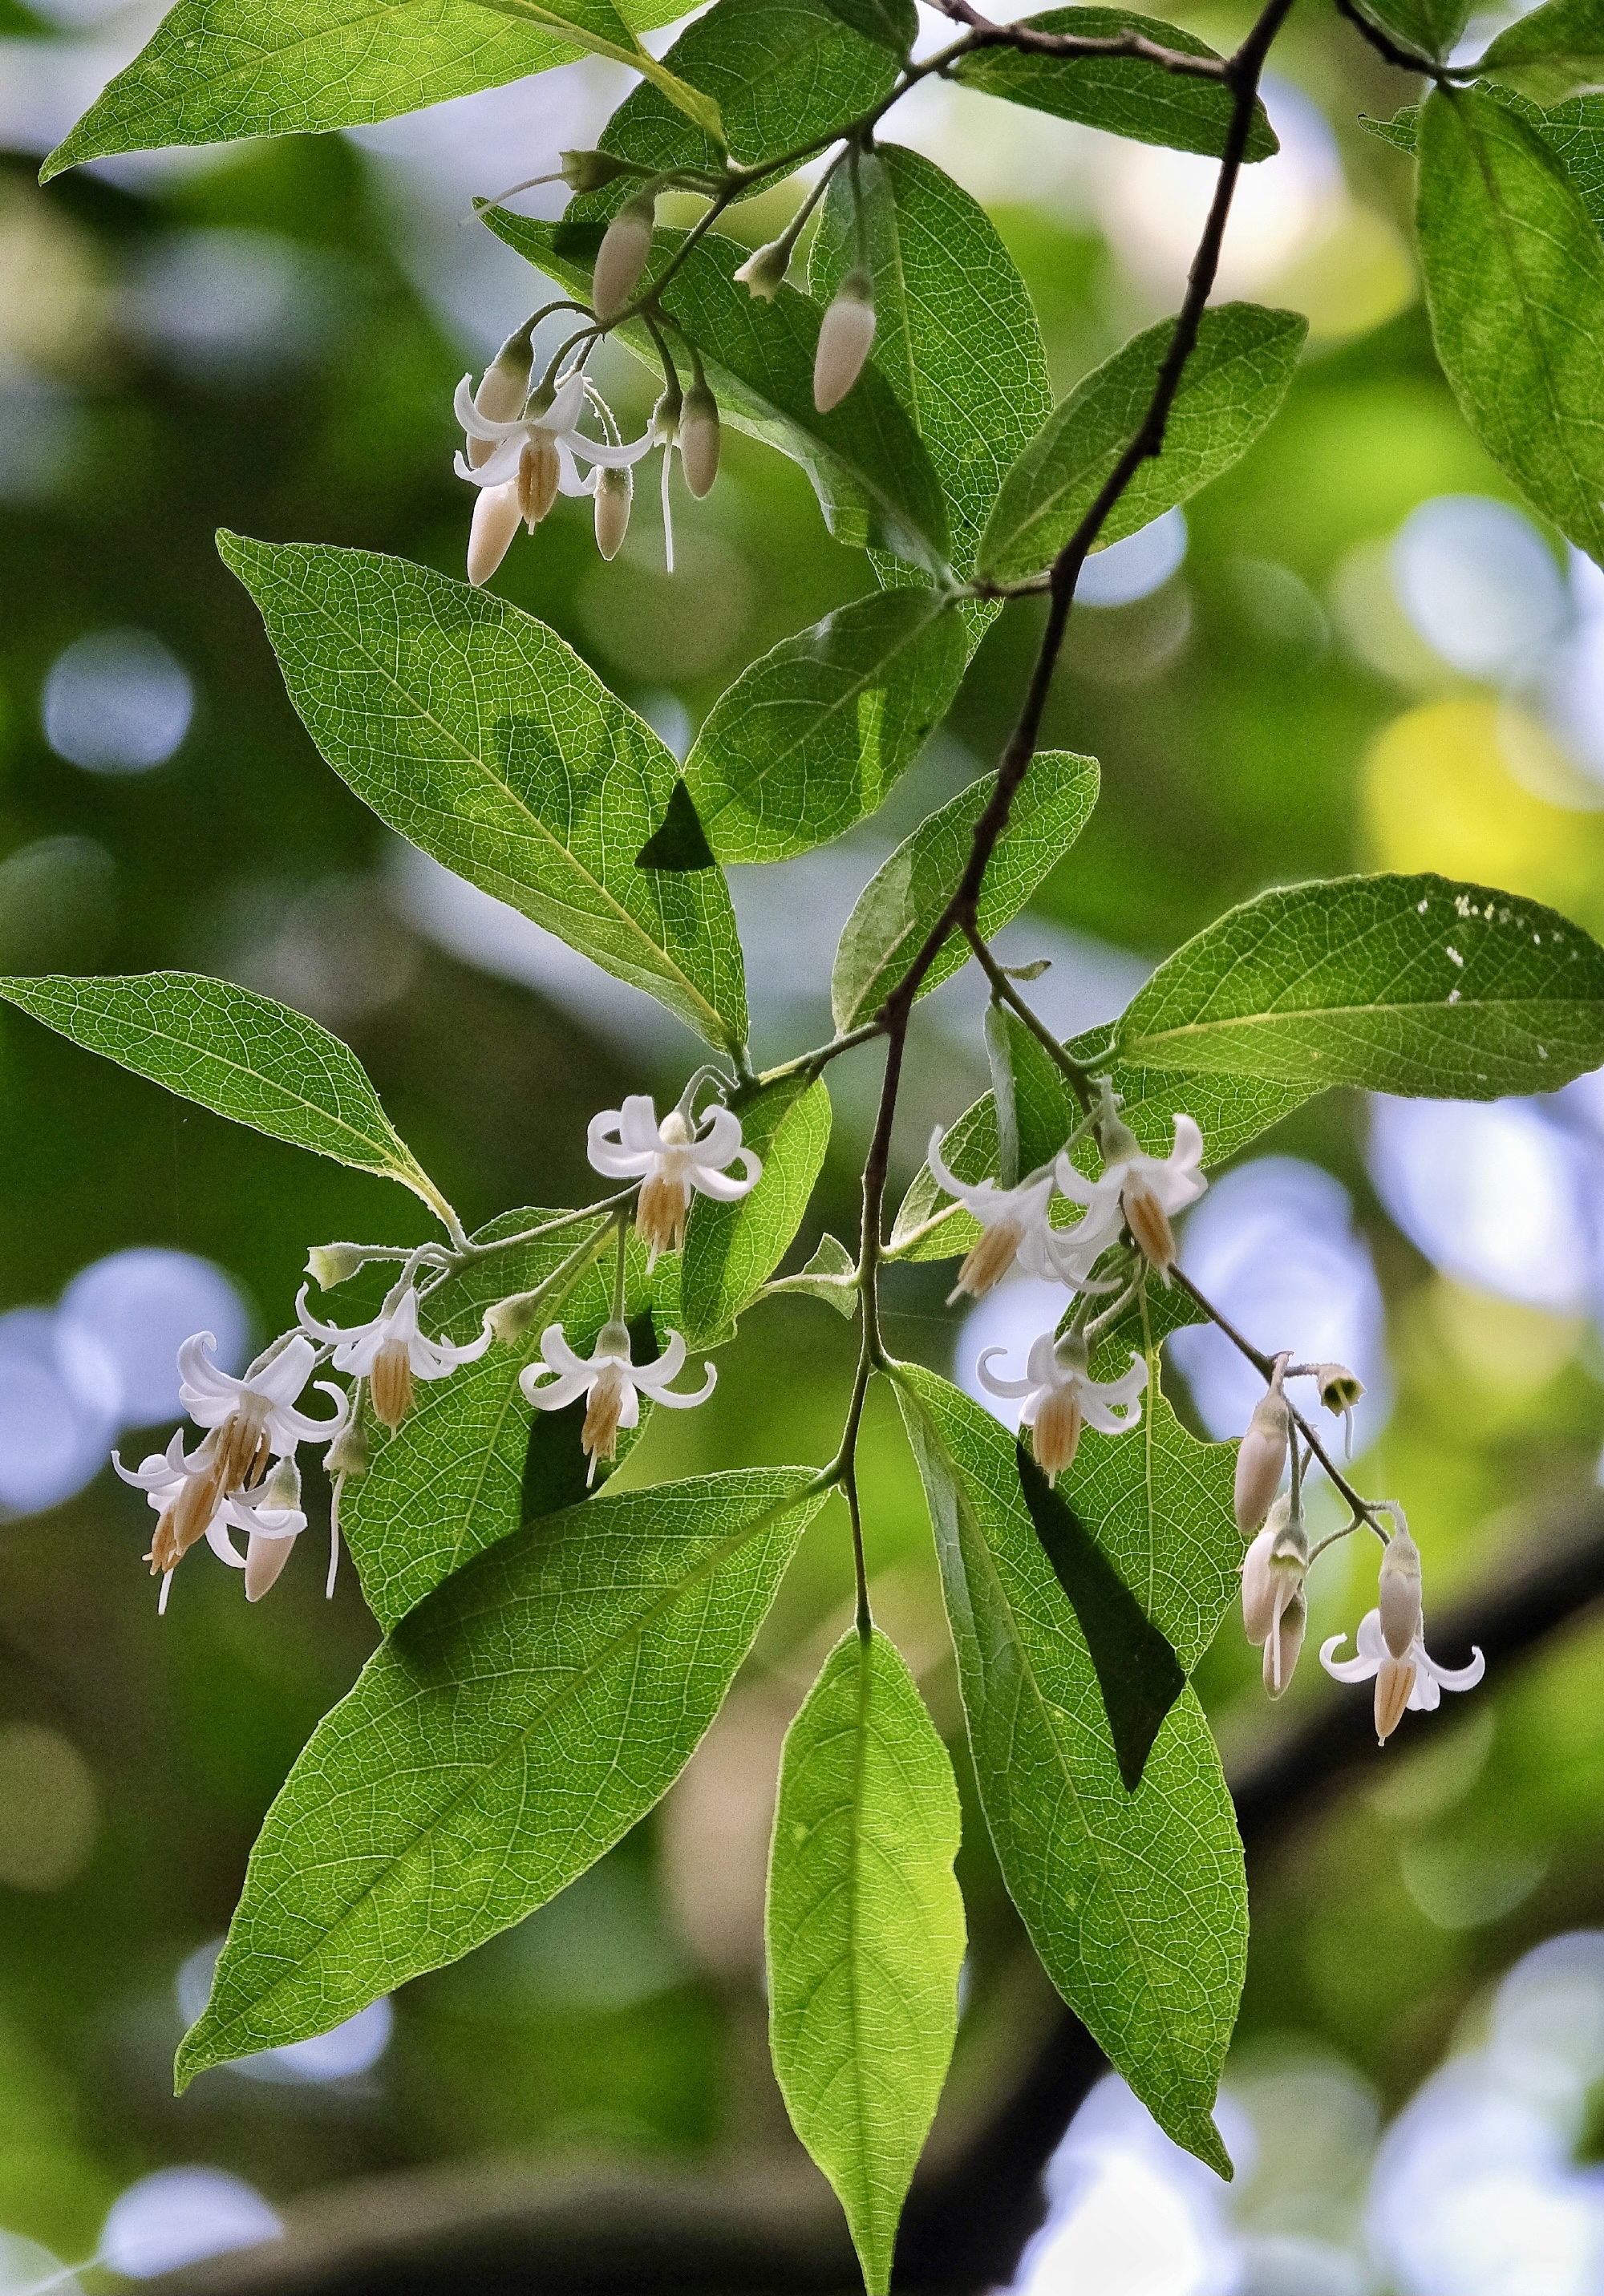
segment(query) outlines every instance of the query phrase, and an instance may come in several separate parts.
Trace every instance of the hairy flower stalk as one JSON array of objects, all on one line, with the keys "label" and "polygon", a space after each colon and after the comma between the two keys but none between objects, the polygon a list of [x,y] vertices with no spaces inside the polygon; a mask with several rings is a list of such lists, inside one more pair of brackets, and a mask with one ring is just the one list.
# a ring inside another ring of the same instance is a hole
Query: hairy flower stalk
[{"label": "hairy flower stalk", "polygon": [[669,1408],[692,1408],[708,1398],[716,1382],[716,1367],[705,1361],[706,1383],[698,1390],[675,1394],[669,1385],[685,1363],[686,1347],[682,1334],[670,1331],[661,1356],[651,1365],[634,1365],[627,1325],[616,1318],[602,1327],[589,1361],[580,1358],[567,1341],[561,1324],[550,1324],[541,1337],[541,1361],[524,1367],[519,1383],[527,1399],[539,1410],[560,1409],[585,1396],[587,1408],[581,1432],[582,1449],[590,1462],[586,1483],[593,1481],[597,1463],[615,1458],[619,1430],[638,1425],[640,1392]]},{"label": "hairy flower stalk", "polygon": [[868,271],[856,266],[847,275],[822,318],[814,370],[814,399],[817,412],[828,413],[844,399],[857,382],[872,345],[877,327],[872,282]]}]

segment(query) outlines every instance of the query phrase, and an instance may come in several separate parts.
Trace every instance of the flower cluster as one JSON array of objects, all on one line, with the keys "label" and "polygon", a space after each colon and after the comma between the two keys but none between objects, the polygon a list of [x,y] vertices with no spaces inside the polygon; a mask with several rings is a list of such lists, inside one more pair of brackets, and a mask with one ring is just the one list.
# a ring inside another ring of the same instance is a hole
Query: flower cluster
[{"label": "flower cluster", "polygon": [[[224,1563],[243,1572],[246,1598],[256,1603],[272,1588],[307,1523],[298,1454],[302,1444],[323,1445],[333,1490],[328,1587],[331,1594],[339,1547],[339,1500],[345,1480],[364,1472],[370,1456],[369,1421],[394,1436],[413,1407],[417,1382],[437,1382],[482,1357],[496,1341],[518,1341],[549,1300],[550,1288],[499,1300],[485,1311],[479,1332],[459,1343],[422,1327],[434,1285],[470,1262],[531,1238],[526,1235],[456,1249],[428,1244],[413,1252],[344,1243],[313,1248],[308,1271],[324,1289],[346,1282],[370,1260],[401,1258],[406,1264],[373,1318],[354,1326],[323,1323],[309,1311],[307,1285],[297,1295],[297,1321],[235,1378],[217,1365],[215,1335],[198,1332],[179,1348],[180,1401],[204,1436],[186,1453],[184,1430],[132,1469],[112,1456],[119,1475],[144,1492],[159,1520],[146,1560],[161,1582],[159,1609],[165,1612],[172,1575],[186,1552],[202,1538]],[[590,1160],[604,1176],[637,1184],[590,1211],[598,1246],[616,1222],[620,1243],[612,1311],[586,1361],[575,1352],[559,1319],[543,1330],[539,1360],[523,1367],[518,1383],[532,1406],[549,1412],[585,1398],[580,1440],[591,1466],[615,1458],[619,1431],[638,1424],[640,1393],[673,1408],[689,1408],[710,1396],[717,1375],[709,1362],[702,1387],[686,1394],[671,1390],[687,1353],[683,1335],[670,1331],[656,1361],[636,1365],[624,1315],[624,1225],[631,1217],[652,1256],[682,1245],[692,1193],[727,1203],[746,1195],[761,1177],[762,1161],[743,1144],[739,1115],[721,1103],[696,1117],[702,1071],[659,1126],[650,1097],[634,1096],[593,1119],[589,1130]],[[312,1416],[299,1407],[312,1373],[325,1362],[351,1383],[315,1381],[334,1406],[329,1416]],[[582,1223],[584,1212],[557,1219],[557,1228]]]}]

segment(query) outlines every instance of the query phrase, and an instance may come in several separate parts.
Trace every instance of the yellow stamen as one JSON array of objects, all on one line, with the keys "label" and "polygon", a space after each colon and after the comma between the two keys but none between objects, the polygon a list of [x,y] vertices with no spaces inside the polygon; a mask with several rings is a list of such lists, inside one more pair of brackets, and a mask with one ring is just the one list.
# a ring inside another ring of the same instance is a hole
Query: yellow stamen
[{"label": "yellow stamen", "polygon": [[587,1481],[593,1478],[595,1464],[600,1460],[610,1461],[616,1456],[618,1434],[626,1390],[622,1367],[609,1364],[602,1369],[591,1389],[581,1437],[582,1448],[593,1462]]},{"label": "yellow stamen", "polygon": [[1400,1659],[1388,1652],[1377,1672],[1375,1696],[1375,1721],[1379,1742],[1384,1744],[1398,1726],[1406,1707],[1415,1677],[1415,1664],[1412,1658]]},{"label": "yellow stamen", "polygon": [[658,1172],[648,1178],[641,1189],[634,1225],[651,1254],[680,1249],[683,1242],[690,1195],[689,1185],[682,1178]]},{"label": "yellow stamen", "polygon": [[953,1291],[949,1296],[949,1304],[962,1293],[978,1299],[992,1289],[1013,1264],[1024,1233],[1018,1220],[1004,1219],[986,1229],[964,1259]]},{"label": "yellow stamen", "polygon": [[1038,1408],[1033,1428],[1033,1448],[1037,1464],[1052,1479],[1072,1464],[1078,1445],[1083,1423],[1081,1411],[1072,1389],[1066,1386],[1054,1389]]},{"label": "yellow stamen", "polygon": [[1166,1276],[1175,1262],[1176,1250],[1171,1225],[1163,1206],[1146,1183],[1138,1182],[1126,1187],[1122,1199],[1125,1220],[1132,1234],[1149,1263]]},{"label": "yellow stamen", "polygon": [[371,1395],[374,1414],[392,1433],[400,1424],[413,1403],[413,1381],[407,1348],[404,1341],[389,1341],[380,1349],[370,1374]]}]

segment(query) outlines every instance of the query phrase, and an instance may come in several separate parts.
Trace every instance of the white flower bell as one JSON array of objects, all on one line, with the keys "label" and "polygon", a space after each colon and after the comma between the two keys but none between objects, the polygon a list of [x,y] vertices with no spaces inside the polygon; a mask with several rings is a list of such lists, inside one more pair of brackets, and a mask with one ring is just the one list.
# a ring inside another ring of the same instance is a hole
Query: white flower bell
[{"label": "white flower bell", "polygon": [[[619,443],[591,438],[577,427],[593,394],[582,369],[574,366],[553,387],[537,391],[526,407],[508,419],[494,419],[476,404],[468,375],[458,385],[453,406],[467,439],[467,453],[458,452],[454,464],[458,475],[481,489],[470,534],[469,581],[478,587],[495,572],[522,519],[531,530],[549,511],[559,492],[575,496],[595,493],[598,469],[627,469],[650,451],[654,441],[651,430],[634,442]],[[578,461],[593,465],[588,476],[580,477]]]},{"label": "white flower bell", "polygon": [[193,1335],[179,1348],[180,1401],[197,1424],[209,1431],[205,1441],[184,1462],[187,1483],[160,1525],[153,1546],[154,1567],[169,1570],[211,1523],[221,1502],[258,1481],[271,1459],[291,1456],[300,1441],[327,1441],[339,1433],[346,1422],[348,1398],[329,1382],[317,1382],[337,1406],[331,1418],[317,1421],[294,1407],[316,1360],[316,1350],[303,1332],[290,1332],[275,1341],[236,1380],[214,1362],[216,1338],[209,1332]]},{"label": "white flower bell", "polygon": [[488,1328],[462,1346],[425,1336],[419,1327],[419,1297],[415,1286],[405,1277],[390,1290],[377,1316],[364,1325],[348,1327],[321,1324],[307,1310],[307,1287],[298,1294],[297,1313],[304,1331],[333,1349],[334,1369],[369,1380],[374,1415],[393,1432],[412,1406],[414,1379],[433,1382],[446,1377],[461,1365],[479,1359],[491,1344],[492,1333]]},{"label": "white flower bell", "polygon": [[1074,1461],[1084,1423],[1109,1435],[1136,1426],[1142,1416],[1141,1397],[1149,1378],[1147,1363],[1133,1350],[1130,1368],[1114,1382],[1100,1382],[1089,1377],[1085,1342],[1074,1332],[1059,1338],[1048,1331],[1031,1343],[1024,1380],[1003,1379],[990,1373],[989,1364],[1007,1350],[1001,1347],[986,1349],[978,1362],[978,1376],[989,1392],[1002,1398],[1024,1398],[1019,1422],[1031,1429],[1036,1462],[1052,1480]]},{"label": "white flower bell", "polygon": [[1321,1647],[1321,1664],[1336,1680],[1351,1684],[1375,1678],[1376,1726],[1379,1742],[1384,1744],[1406,1710],[1432,1711],[1439,1706],[1443,1689],[1460,1693],[1476,1687],[1484,1677],[1486,1664],[1479,1648],[1473,1648],[1472,1662],[1460,1669],[1445,1668],[1431,1658],[1424,1646],[1423,1628],[1418,1626],[1402,1658],[1389,1649],[1379,1608],[1366,1612],[1355,1635],[1356,1657],[1344,1660],[1334,1657],[1346,1636],[1333,1636]]},{"label": "white flower bell", "polygon": [[1087,1283],[1091,1263],[1084,1248],[1084,1221],[1065,1230],[1053,1229],[1049,1216],[1055,1184],[1053,1167],[1043,1168],[1007,1190],[988,1177],[974,1184],[962,1181],[949,1169],[940,1152],[943,1134],[939,1126],[934,1130],[927,1154],[928,1166],[943,1192],[956,1200],[980,1225],[984,1233],[965,1257],[948,1303],[964,1294],[978,1298],[989,1292],[1018,1260],[1027,1273],[1076,1288],[1101,1289]]},{"label": "white flower bell", "polygon": [[527,1399],[540,1410],[559,1410],[585,1395],[588,1402],[580,1440],[591,1464],[586,1483],[593,1480],[596,1462],[616,1456],[618,1431],[638,1424],[640,1391],[669,1408],[687,1409],[706,1401],[716,1385],[716,1366],[705,1361],[706,1382],[700,1390],[686,1393],[672,1393],[669,1384],[685,1363],[686,1347],[682,1334],[671,1331],[660,1357],[647,1365],[633,1365],[628,1330],[622,1322],[610,1322],[602,1327],[590,1361],[579,1358],[567,1341],[561,1324],[549,1325],[541,1337],[542,1360],[526,1366],[520,1375],[520,1386]]},{"label": "white flower bell", "polygon": [[1186,1114],[1174,1116],[1174,1145],[1168,1158],[1147,1155],[1118,1116],[1111,1087],[1103,1080],[1104,1107],[1097,1127],[1105,1165],[1096,1180],[1087,1180],[1075,1167],[1067,1151],[1060,1152],[1057,1165],[1058,1185],[1065,1196],[1087,1207],[1084,1225],[1088,1247],[1097,1234],[1104,1247],[1116,1239],[1122,1219],[1150,1265],[1163,1273],[1166,1283],[1177,1254],[1169,1216],[1199,1198],[1207,1186],[1199,1168],[1203,1146],[1199,1127]]},{"label": "white flower bell", "polygon": [[1244,1629],[1250,1643],[1264,1646],[1265,1686],[1272,1697],[1280,1697],[1289,1683],[1300,1652],[1306,1620],[1303,1588],[1311,1557],[1301,1517],[1292,1516],[1290,1499],[1276,1499],[1266,1522],[1248,1550],[1241,1567]]},{"label": "white flower bell", "polygon": [[[734,1201],[748,1194],[762,1175],[762,1160],[742,1145],[741,1119],[728,1108],[717,1104],[708,1111],[700,1134],[692,1130],[688,1095],[659,1125],[651,1096],[626,1095],[621,1109],[602,1111],[591,1119],[587,1133],[587,1152],[592,1167],[607,1177],[642,1179],[635,1224],[653,1259],[660,1251],[677,1249],[682,1243],[692,1191],[720,1201]],[[733,1161],[741,1164],[742,1177],[732,1177],[726,1169]]]}]

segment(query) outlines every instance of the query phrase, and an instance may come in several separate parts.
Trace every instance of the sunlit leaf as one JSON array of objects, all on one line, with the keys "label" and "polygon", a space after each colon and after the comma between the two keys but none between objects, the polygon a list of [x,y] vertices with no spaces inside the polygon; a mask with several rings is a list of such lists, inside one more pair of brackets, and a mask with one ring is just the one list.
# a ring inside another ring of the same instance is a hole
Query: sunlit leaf
[{"label": "sunlit leaf", "polygon": [[1434,89],[1422,110],[1419,142],[1420,186],[1417,217],[1429,312],[1437,354],[1469,423],[1490,455],[1572,541],[1604,563],[1604,243],[1566,168],[1542,135],[1488,92],[1475,87],[1450,95]]},{"label": "sunlit leaf", "polygon": [[1470,0],[1360,0],[1364,12],[1380,28],[1391,33],[1408,46],[1435,61],[1446,60],[1463,33],[1470,11]]},{"label": "sunlit leaf", "polygon": [[1159,1728],[1136,1792],[1128,1793],[1115,1758],[1098,1679],[1080,1628],[1037,1538],[1020,1486],[1013,1436],[943,1379],[907,1365],[898,1372],[899,1396],[931,1513],[981,1800],[1009,1889],[1051,1978],[1166,2133],[1228,2177],[1231,2166],[1210,2113],[1235,2018],[1246,1960],[1247,1901],[1240,1845],[1218,1756],[1194,1692],[1183,1688]]},{"label": "sunlit leaf", "polygon": [[[972,783],[925,820],[892,854],[861,894],[842,931],[832,970],[831,997],[837,1028],[848,1030],[872,1016],[919,949],[958,884],[970,850],[974,826],[993,792],[994,780],[989,776]],[[1076,838],[1096,803],[1100,777],[1096,760],[1061,751],[1039,752],[1011,808],[1008,826],[987,864],[978,906],[978,928],[988,939],[1022,909]],[[919,993],[926,994],[960,970],[970,953],[962,935],[953,935],[934,961]]]},{"label": "sunlit leaf", "polygon": [[677,76],[668,64],[655,58],[637,42],[612,0],[479,0],[486,8],[538,24],[587,53],[625,64],[636,70],[719,149],[724,145],[724,133],[717,104],[714,98]]},{"label": "sunlit leaf", "polygon": [[[1299,315],[1233,302],[1206,310],[1168,419],[1161,455],[1142,463],[1100,530],[1099,546],[1119,540],[1185,499],[1240,460],[1275,414],[1291,382],[1308,326]],[[1166,321],[1136,337],[1080,383],[1027,447],[1007,477],[979,545],[978,570],[994,579],[1015,578],[1046,567],[1086,516],[1147,412],[1174,323]]]},{"label": "sunlit leaf", "polygon": [[762,1177],[749,1193],[734,1203],[721,1203],[698,1195],[692,1202],[679,1279],[683,1334],[692,1346],[709,1343],[724,1334],[757,1295],[792,1242],[806,1210],[829,1144],[832,1107],[825,1083],[792,1079],[759,1093],[741,1108],[744,1143],[764,1160]]},{"label": "sunlit leaf", "polygon": [[771,2045],[776,2074],[795,2129],[842,2200],[870,2296],[887,2296],[900,2210],[941,2092],[956,2031],[958,1980],[966,1945],[963,1903],[953,1870],[962,1819],[951,1763],[904,1659],[878,1628],[864,1638],[849,1630],[831,1652],[785,1738],[769,1869],[767,1931]]},{"label": "sunlit leaf", "polygon": [[225,535],[218,546],[260,609],[293,702],[328,761],[381,819],[454,871],[545,927],[618,978],[649,992],[712,1043],[735,1049],[744,1041],[747,1020],[741,955],[727,890],[720,873],[642,871],[635,857],[668,807],[678,769],[667,748],[549,627],[498,598],[399,559],[319,545],[274,545]]},{"label": "sunlit leaf", "polygon": [[1507,82],[1540,104],[1554,103],[1577,92],[1596,88],[1604,81],[1604,12],[1598,0],[1549,0],[1500,32],[1485,50],[1479,67],[1490,76]]},{"label": "sunlit leaf", "polygon": [[263,1824],[206,2008],[178,2052],[180,2087],[211,2064],[327,2030],[408,1978],[455,1959],[553,1897],[647,1812],[670,1784],[712,1720],[820,1497],[808,1469],[762,1469],[718,1474],[592,1500],[503,1539],[432,1594],[370,1660],[354,1688],[314,1732]]},{"label": "sunlit leaf", "polygon": [[84,977],[52,975],[0,977],[0,995],[69,1039],[213,1111],[282,1141],[404,1184],[439,1215],[446,1210],[439,1193],[389,1121],[364,1068],[344,1043],[293,1008],[232,983],[187,972]]},{"label": "sunlit leaf", "polygon": [[876,810],[945,713],[964,672],[967,649],[960,619],[938,593],[918,586],[873,594],[839,609],[756,661],[714,704],[685,762],[685,781],[712,849],[722,862],[758,862],[782,859],[829,840]]},{"label": "sunlit leaf", "polygon": [[857,1313],[859,1295],[856,1282],[856,1264],[851,1252],[838,1238],[826,1231],[803,1270],[794,1275],[773,1280],[765,1287],[765,1294],[798,1293],[817,1299],[849,1320]]}]

